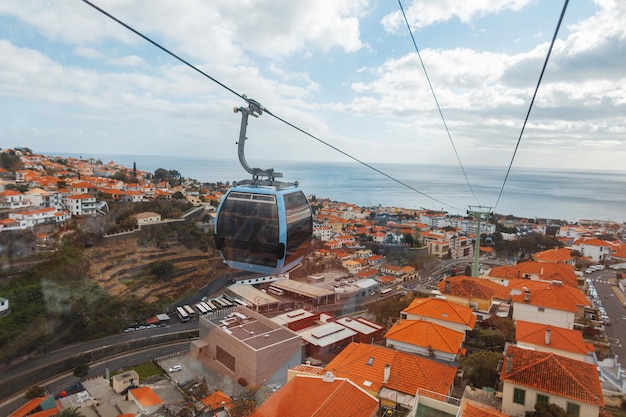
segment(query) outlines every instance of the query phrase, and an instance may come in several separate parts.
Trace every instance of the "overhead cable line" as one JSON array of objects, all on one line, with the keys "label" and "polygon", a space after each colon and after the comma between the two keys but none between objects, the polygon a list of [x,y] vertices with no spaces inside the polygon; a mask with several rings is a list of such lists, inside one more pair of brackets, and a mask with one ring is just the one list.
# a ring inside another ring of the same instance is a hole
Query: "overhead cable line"
[{"label": "overhead cable line", "polygon": [[569,0],[565,0],[555,31],[553,36],[536,86],[520,133],[508,168],[494,208],[494,212],[497,207],[501,197],[515,158],[518,149],[527,123],[544,74],[553,48],[565,13],[569,2]]},{"label": "overhead cable line", "polygon": [[436,95],[429,76],[419,50],[403,7],[401,1],[402,0],[397,0],[408,30],[421,65],[425,75],[432,95],[446,131],[448,137],[453,149],[468,186],[475,200],[478,202],[477,196],[475,194],[461,160],[454,143],[449,129]]},{"label": "overhead cable line", "polygon": [[[263,109],[266,113],[285,124],[351,159],[356,162],[372,170],[405,187],[434,201],[459,211],[463,211],[462,209],[455,207],[429,195],[394,177],[355,157],[291,123],[274,114],[264,107]],[[134,33],[161,50],[222,87],[238,97],[250,103],[250,100],[246,96],[235,91],[217,80],[187,61],[150,38],[94,4],[88,0],[81,0],[93,8]]]}]

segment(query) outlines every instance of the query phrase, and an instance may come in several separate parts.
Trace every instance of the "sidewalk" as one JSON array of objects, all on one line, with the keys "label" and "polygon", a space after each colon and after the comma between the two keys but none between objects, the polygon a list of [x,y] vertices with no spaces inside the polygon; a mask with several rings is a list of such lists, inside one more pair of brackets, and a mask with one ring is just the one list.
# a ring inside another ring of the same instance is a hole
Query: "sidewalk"
[{"label": "sidewalk", "polygon": [[626,307],[626,294],[621,290],[619,286],[615,285],[611,285],[611,287],[613,291],[618,298],[621,304],[625,307]]}]

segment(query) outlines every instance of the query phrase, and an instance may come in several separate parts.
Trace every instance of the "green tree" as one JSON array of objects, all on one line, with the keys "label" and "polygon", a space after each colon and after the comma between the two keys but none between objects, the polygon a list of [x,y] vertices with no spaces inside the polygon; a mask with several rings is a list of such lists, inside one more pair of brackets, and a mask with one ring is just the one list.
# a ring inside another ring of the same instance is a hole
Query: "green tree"
[{"label": "green tree", "polygon": [[542,402],[537,402],[534,411],[528,411],[525,413],[525,417],[572,417],[565,410],[556,404],[552,403]]},{"label": "green tree", "polygon": [[498,364],[503,358],[502,353],[484,350],[472,353],[461,360],[461,367],[463,371],[464,377],[473,387],[494,387],[498,376],[498,372],[497,370]]},{"label": "green tree", "polygon": [[46,393],[45,388],[37,385],[30,388],[26,391],[25,396],[26,399],[29,400],[36,398],[43,397]]},{"label": "green tree", "polygon": [[79,378],[83,378],[87,376],[89,372],[90,368],[88,364],[87,363],[83,363],[78,365],[74,368],[73,375]]},{"label": "green tree", "polygon": [[171,261],[167,260],[161,260],[154,263],[150,266],[150,270],[153,275],[159,279],[164,280],[172,273],[174,269],[174,265]]},{"label": "green tree", "polygon": [[73,407],[69,408],[65,408],[62,410],[60,412],[57,416],[60,417],[85,417],[85,415],[80,411],[79,407]]},{"label": "green tree", "polygon": [[413,247],[415,242],[414,239],[413,235],[409,233],[404,233],[403,236],[403,241],[411,247]]}]

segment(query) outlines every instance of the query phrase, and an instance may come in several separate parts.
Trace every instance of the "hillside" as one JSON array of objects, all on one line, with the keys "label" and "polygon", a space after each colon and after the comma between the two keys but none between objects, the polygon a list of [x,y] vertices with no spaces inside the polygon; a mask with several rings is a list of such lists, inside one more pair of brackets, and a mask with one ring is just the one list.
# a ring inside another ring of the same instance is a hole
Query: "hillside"
[{"label": "hillside", "polygon": [[87,249],[86,254],[89,261],[89,277],[111,296],[125,298],[132,295],[137,299],[148,304],[160,301],[171,302],[191,291],[199,289],[216,276],[227,271],[218,253],[211,247],[208,251],[195,248],[187,248],[182,243],[154,244],[141,244],[137,236],[131,235],[106,240],[103,244]]}]

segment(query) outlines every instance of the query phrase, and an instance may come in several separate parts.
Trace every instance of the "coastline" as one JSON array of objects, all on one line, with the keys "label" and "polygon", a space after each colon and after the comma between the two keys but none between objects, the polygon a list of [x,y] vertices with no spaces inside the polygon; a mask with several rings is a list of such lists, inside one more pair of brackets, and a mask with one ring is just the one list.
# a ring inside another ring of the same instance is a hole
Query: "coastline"
[{"label": "coastline", "polygon": [[[474,192],[473,196],[459,167],[451,165],[373,164],[375,168],[410,186],[412,190],[356,162],[311,162],[255,161],[255,165],[270,166],[283,173],[286,181],[297,180],[305,193],[365,207],[385,206],[418,209],[446,210],[451,214],[464,214],[468,205],[495,205],[506,170],[502,167],[471,166],[465,168]],[[565,220],[572,223],[585,219],[605,221],[626,222],[626,171],[596,171],[525,168],[514,168],[511,172],[495,212],[523,218]],[[214,159],[199,157],[181,157],[169,156],[56,153],[47,153],[43,155],[100,159],[104,163],[111,161],[130,168],[135,162],[138,170],[153,172],[159,168],[179,171],[183,177],[203,182],[230,182],[249,177],[236,159]]]}]

